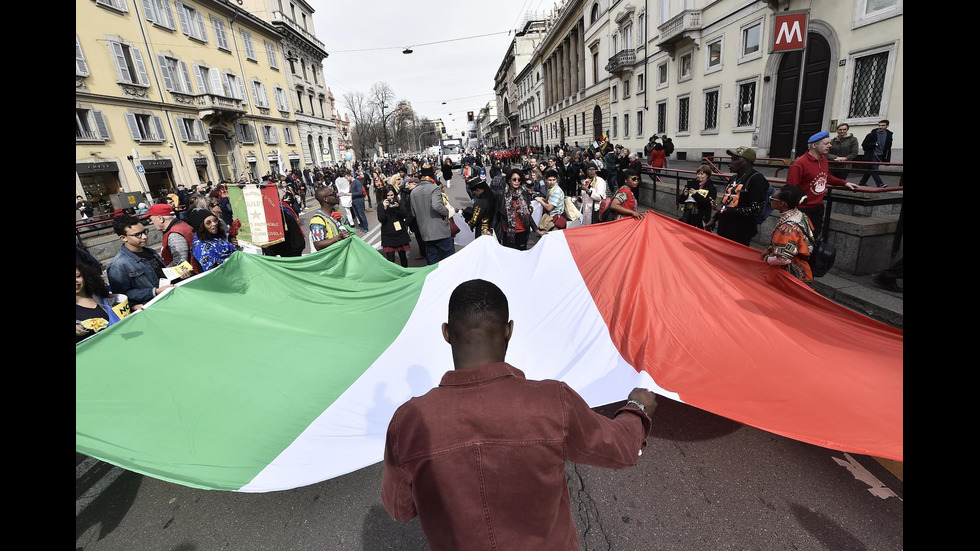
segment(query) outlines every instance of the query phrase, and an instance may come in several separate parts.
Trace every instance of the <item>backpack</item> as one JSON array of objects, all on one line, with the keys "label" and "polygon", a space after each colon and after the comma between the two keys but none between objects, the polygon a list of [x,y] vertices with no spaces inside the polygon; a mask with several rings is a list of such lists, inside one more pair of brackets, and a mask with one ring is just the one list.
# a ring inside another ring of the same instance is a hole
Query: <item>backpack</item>
[{"label": "backpack", "polygon": [[[664,144],[664,150],[667,156],[671,155],[674,151],[674,146],[672,140],[668,139],[667,139]],[[649,155],[646,156],[649,157]]]},{"label": "backpack", "polygon": [[760,213],[756,215],[755,220],[756,224],[763,224],[768,218],[773,210],[770,199],[774,194],[776,190],[773,186],[769,186],[766,195],[762,208]]},{"label": "backpack", "polygon": [[599,222],[607,222],[613,220],[616,212],[609,208],[614,198],[608,197],[601,201],[598,213]]}]

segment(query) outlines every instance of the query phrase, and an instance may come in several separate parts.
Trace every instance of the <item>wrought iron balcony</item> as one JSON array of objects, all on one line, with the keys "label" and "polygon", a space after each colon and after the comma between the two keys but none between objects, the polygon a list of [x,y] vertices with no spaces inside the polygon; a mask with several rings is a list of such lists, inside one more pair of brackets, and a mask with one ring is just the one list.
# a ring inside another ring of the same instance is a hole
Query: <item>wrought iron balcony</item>
[{"label": "wrought iron balcony", "polygon": [[615,73],[620,72],[632,67],[636,60],[635,49],[627,49],[617,52],[614,56],[610,57],[605,70],[610,73]]}]

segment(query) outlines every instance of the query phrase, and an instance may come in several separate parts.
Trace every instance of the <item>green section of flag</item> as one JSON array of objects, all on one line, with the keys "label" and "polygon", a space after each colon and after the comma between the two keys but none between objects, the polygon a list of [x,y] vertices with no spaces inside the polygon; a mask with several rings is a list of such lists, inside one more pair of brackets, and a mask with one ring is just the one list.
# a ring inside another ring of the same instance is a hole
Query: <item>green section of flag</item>
[{"label": "green section of flag", "polygon": [[380,356],[400,333],[417,302],[426,276],[434,267],[405,269],[388,261],[361,240],[353,237],[312,255],[296,258],[274,258],[235,252],[220,268],[186,282],[149,306],[76,346],[76,451],[154,477],[198,488],[235,490],[244,486],[282,451]]}]

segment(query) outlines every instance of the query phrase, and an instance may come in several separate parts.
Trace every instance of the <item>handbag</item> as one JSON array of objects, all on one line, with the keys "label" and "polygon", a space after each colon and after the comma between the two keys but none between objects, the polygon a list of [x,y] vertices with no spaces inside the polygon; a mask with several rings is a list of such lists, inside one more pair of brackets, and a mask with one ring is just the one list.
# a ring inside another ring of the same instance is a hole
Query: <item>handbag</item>
[{"label": "handbag", "polygon": [[570,197],[566,195],[564,208],[565,216],[569,221],[574,221],[581,217],[582,213],[577,207],[574,200]]},{"label": "handbag", "polygon": [[555,227],[559,229],[566,229],[568,220],[564,214],[558,214],[552,217],[552,221]]},{"label": "handbag", "polygon": [[460,229],[457,225],[454,218],[449,218],[450,227],[451,231],[451,237],[453,237],[459,233]]},{"label": "handbag", "polygon": [[818,239],[808,260],[813,277],[822,277],[828,272],[835,262],[836,252],[836,247],[822,238]]},{"label": "handbag", "polygon": [[599,222],[606,222],[611,221],[615,219],[616,212],[609,208],[613,200],[613,197],[607,197],[601,201],[600,206],[598,212],[598,216]]}]

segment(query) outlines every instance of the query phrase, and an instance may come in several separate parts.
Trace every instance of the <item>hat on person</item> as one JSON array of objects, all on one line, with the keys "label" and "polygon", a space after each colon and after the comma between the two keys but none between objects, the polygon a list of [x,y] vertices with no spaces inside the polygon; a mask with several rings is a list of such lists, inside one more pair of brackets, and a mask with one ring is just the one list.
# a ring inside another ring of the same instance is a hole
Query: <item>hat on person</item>
[{"label": "hat on person", "polygon": [[196,232],[207,218],[214,215],[210,210],[198,208],[190,211],[187,216],[186,221],[193,229]]},{"label": "hat on person", "polygon": [[808,139],[807,143],[810,144],[830,137],[829,131],[822,131],[813,135]]},{"label": "hat on person", "polygon": [[465,183],[468,185],[471,185],[476,183],[482,181],[482,179],[479,173],[475,171],[466,179]]},{"label": "hat on person", "polygon": [[158,203],[151,206],[150,207],[144,217],[155,216],[173,216],[174,212],[173,207],[166,203]]},{"label": "hat on person", "polygon": [[753,149],[745,146],[741,146],[733,150],[726,150],[727,154],[733,157],[740,157],[748,160],[753,163],[756,161],[756,151]]},{"label": "hat on person", "polygon": [[434,170],[433,168],[430,164],[426,163],[421,166],[420,170],[420,174],[425,175],[434,175]]}]

